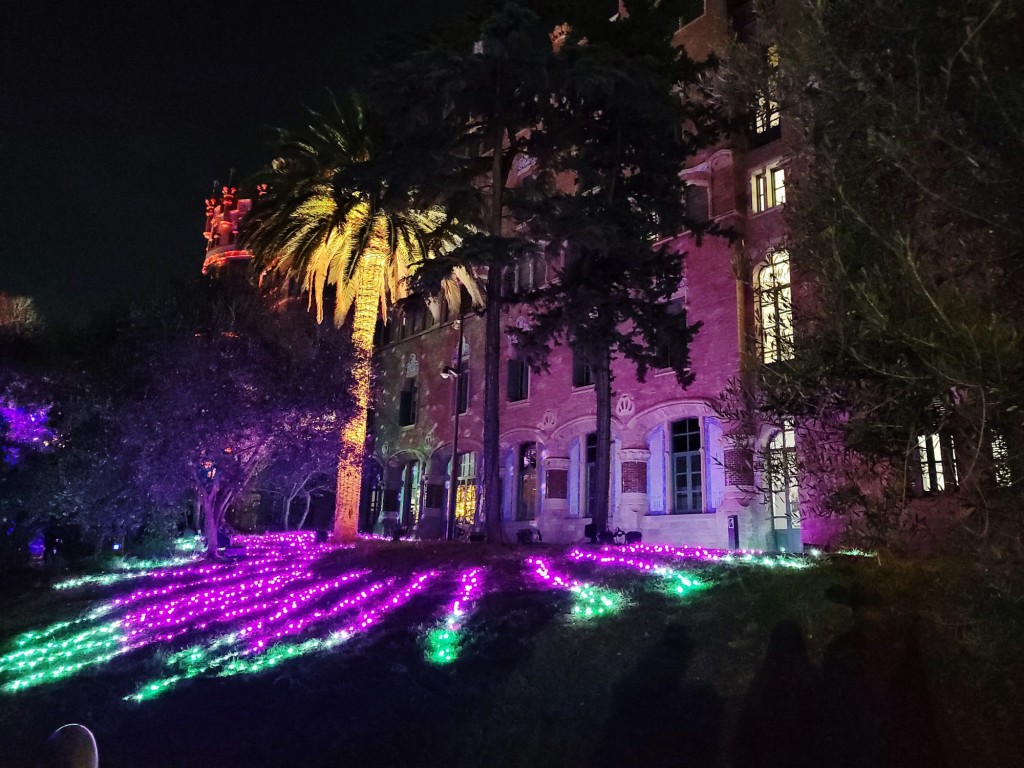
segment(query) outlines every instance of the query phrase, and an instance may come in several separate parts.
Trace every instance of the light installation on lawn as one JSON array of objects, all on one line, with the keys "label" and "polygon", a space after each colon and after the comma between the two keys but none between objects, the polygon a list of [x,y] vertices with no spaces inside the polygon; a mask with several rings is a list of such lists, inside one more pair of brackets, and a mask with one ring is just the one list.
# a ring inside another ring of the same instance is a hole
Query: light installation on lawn
[{"label": "light installation on lawn", "polygon": [[[317,543],[312,533],[236,538],[246,551],[246,559],[232,562],[193,562],[157,567],[159,563],[123,563],[121,574],[139,574],[146,584],[103,601],[80,616],[21,634],[0,658],[0,685],[8,693],[60,680],[128,653],[158,646],[168,648],[167,675],[144,685],[128,698],[140,701],[156,696],[182,681],[203,675],[226,676],[255,673],[297,657],[331,649],[370,629],[436,581],[439,573],[433,570],[408,577],[375,578],[370,568],[356,568],[328,577],[316,562],[346,547]],[[684,596],[709,584],[686,566],[715,565],[781,567],[808,567],[804,558],[697,548],[636,545],[570,550],[561,561],[568,568],[586,566],[596,573],[614,567],[660,578],[667,592]],[[463,650],[467,620],[482,592],[487,569],[478,566],[457,573],[439,622],[426,631],[423,641],[427,661],[443,665],[456,659]],[[621,593],[553,569],[553,558],[526,557],[526,575],[532,583],[567,591],[573,596],[572,618],[586,620],[616,612],[625,602]],[[75,586],[104,589],[102,580],[60,585],[66,593]]]},{"label": "light installation on lawn", "polygon": [[483,587],[483,576],[480,568],[473,568],[462,573],[459,578],[459,585],[454,600],[446,610],[446,615],[441,622],[426,633],[425,641],[427,661],[437,664],[447,664],[456,660],[461,652],[464,629],[464,623]]},{"label": "light installation on lawn", "polygon": [[[159,696],[181,681],[214,671],[222,677],[261,672],[289,660],[312,653],[332,649],[367,630],[389,613],[404,605],[413,596],[424,589],[427,583],[438,575],[435,570],[412,577],[404,588],[384,596],[366,607],[352,620],[340,627],[332,627],[326,637],[314,637],[301,642],[287,642],[273,643],[263,640],[254,641],[245,649],[232,651],[213,657],[198,648],[191,648],[170,658],[169,664],[182,666],[181,672],[144,684],[138,692],[125,698],[140,702]],[[368,591],[348,600],[349,607],[370,598]]]},{"label": "light installation on lawn", "polygon": [[545,559],[534,557],[526,558],[526,564],[531,567],[534,578],[547,585],[567,590],[574,596],[572,616],[578,619],[589,619],[613,613],[621,607],[623,600],[618,592],[601,587],[571,579],[567,576],[553,571]]},{"label": "light installation on lawn", "polygon": [[628,555],[655,559],[662,558],[710,564],[745,564],[769,567],[802,568],[810,567],[808,561],[800,555],[771,555],[759,550],[734,550],[697,547],[679,547],[664,545],[654,545],[636,544],[619,547],[602,547],[600,551],[608,555]]},{"label": "light installation on lawn", "polygon": [[[155,572],[149,577],[170,582],[163,586],[143,589],[107,601],[76,620],[59,622],[41,630],[26,632],[15,639],[16,648],[0,657],[0,673],[15,678],[4,683],[3,690],[15,691],[46,682],[53,682],[123,654],[157,642],[165,642],[188,632],[205,630],[209,625],[249,615],[282,611],[277,600],[272,598],[290,584],[308,582],[313,593],[336,588],[366,573],[362,570],[326,582],[318,580],[308,566],[327,552],[339,549],[328,545],[316,545],[312,536],[297,536],[285,542],[262,541],[254,546],[255,557],[239,563],[206,563]],[[101,622],[106,617],[119,612],[120,616]]]},{"label": "light installation on lawn", "polygon": [[577,548],[570,551],[566,556],[572,562],[591,562],[604,567],[622,567],[658,575],[663,581],[665,591],[678,596],[687,595],[695,591],[706,588],[708,584],[690,573],[666,567],[649,558],[634,557],[619,555],[605,549],[600,552],[586,551]]}]

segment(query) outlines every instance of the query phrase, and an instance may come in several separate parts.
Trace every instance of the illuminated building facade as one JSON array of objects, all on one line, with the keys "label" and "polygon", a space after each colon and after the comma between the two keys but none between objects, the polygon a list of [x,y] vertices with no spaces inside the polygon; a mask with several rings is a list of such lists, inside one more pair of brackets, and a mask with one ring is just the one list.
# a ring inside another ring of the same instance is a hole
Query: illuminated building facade
[{"label": "illuminated building facade", "polygon": [[[667,362],[640,384],[630,363],[614,360],[613,452],[609,526],[642,533],[644,543],[800,550],[806,543],[827,544],[833,533],[820,518],[807,514],[814,500],[801,491],[796,463],[797,437],[791,423],[751,428],[721,419],[712,405],[731,381],[742,375],[749,360],[779,361],[793,355],[792,286],[781,212],[785,204],[787,164],[779,137],[786,124],[769,92],[758,101],[750,136],[703,151],[683,172],[689,214],[729,228],[738,238],[704,237],[699,246],[690,232],[679,233],[671,248],[685,258],[685,276],[673,300],[686,310],[688,322],[703,322],[690,350],[694,383],[684,391]],[[451,483],[456,482],[455,507],[460,528],[480,525],[478,487],[483,428],[484,322],[478,314],[436,319],[416,297],[405,300],[386,324],[378,323],[372,413],[368,427],[372,453],[363,477],[360,529],[390,532],[398,527],[427,539],[443,537]],[[501,511],[508,539],[526,527],[540,532],[545,541],[579,542],[590,520],[596,457],[596,402],[589,370],[564,346],[552,351],[549,371],[536,375],[517,359],[507,336],[502,342],[501,429]],[[233,187],[207,201],[207,253],[203,271],[231,275],[249,256],[235,246],[239,220],[251,208],[251,200],[236,200]],[[679,29],[675,40],[696,60],[705,57],[741,29],[747,7],[727,0],[706,0]],[[552,267],[536,256],[503,273],[502,280],[517,291],[547,280]],[[505,326],[514,325],[526,306],[507,309]]]},{"label": "illuminated building facade", "polygon": [[[720,419],[711,405],[731,380],[741,375],[747,355],[769,362],[792,356],[793,328],[789,255],[782,243],[787,164],[779,140],[784,121],[768,93],[759,102],[750,137],[703,152],[684,170],[689,211],[739,233],[733,244],[723,237],[705,237],[699,246],[688,231],[677,236],[672,248],[685,256],[685,278],[673,300],[686,309],[688,321],[704,323],[690,349],[695,382],[683,391],[669,366],[653,372],[640,384],[629,362],[614,362],[613,450],[610,527],[642,532],[644,542],[798,550],[806,543],[827,543],[831,535],[820,520],[806,514],[810,502],[800,496],[792,424],[745,429]],[[423,305],[410,300],[378,332],[378,373],[373,431],[377,475],[362,524],[378,529],[411,528],[426,538],[442,535],[451,474],[454,427],[458,411],[457,516],[464,525],[473,520],[483,431],[483,317],[467,316],[460,351],[458,317],[435,323]],[[548,373],[536,375],[518,360],[506,336],[501,396],[502,514],[508,539],[524,528],[538,529],[546,541],[580,541],[590,517],[596,447],[595,397],[588,369],[576,362],[567,346],[553,350]],[[698,59],[721,47],[743,22],[743,9],[726,0],[709,0],[678,32],[676,40]],[[510,287],[523,288],[544,282],[551,267],[535,257],[502,275]],[[504,325],[513,325],[525,308],[509,309]],[[441,377],[444,366],[459,374]]]}]

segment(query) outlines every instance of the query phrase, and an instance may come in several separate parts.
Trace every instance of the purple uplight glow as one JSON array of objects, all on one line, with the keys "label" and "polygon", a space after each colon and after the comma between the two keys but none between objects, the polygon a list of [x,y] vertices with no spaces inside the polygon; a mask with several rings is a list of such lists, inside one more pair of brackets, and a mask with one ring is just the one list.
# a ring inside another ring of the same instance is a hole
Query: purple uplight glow
[{"label": "purple uplight glow", "polygon": [[6,440],[9,445],[0,449],[2,461],[12,465],[18,463],[23,448],[30,448],[36,450],[45,450],[51,446],[56,439],[56,434],[48,425],[48,417],[50,406],[28,408],[19,406],[9,401],[0,402],[0,422],[6,423]]}]

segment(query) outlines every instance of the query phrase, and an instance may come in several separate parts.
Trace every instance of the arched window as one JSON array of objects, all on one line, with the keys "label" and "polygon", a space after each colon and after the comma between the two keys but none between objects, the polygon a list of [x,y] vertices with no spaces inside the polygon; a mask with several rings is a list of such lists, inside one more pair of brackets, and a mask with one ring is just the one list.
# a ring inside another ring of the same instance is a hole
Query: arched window
[{"label": "arched window", "polygon": [[770,254],[765,264],[756,271],[754,285],[761,358],[763,362],[770,363],[793,359],[793,325],[789,253],[781,249]]}]

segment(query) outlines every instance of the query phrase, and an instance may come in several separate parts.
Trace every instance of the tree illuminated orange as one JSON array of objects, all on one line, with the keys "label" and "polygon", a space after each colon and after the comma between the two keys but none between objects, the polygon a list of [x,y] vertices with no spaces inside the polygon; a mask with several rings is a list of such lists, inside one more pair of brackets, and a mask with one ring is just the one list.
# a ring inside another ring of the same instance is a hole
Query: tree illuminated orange
[{"label": "tree illuminated orange", "polygon": [[[334,532],[336,539],[349,540],[356,536],[365,449],[367,412],[371,399],[372,358],[375,327],[379,318],[386,320],[389,306],[408,295],[408,279],[420,264],[440,250],[455,245],[451,237],[440,236],[449,222],[440,207],[418,208],[412,203],[414,190],[399,190],[384,177],[375,180],[373,170],[381,130],[356,96],[334,105],[330,118],[317,114],[304,137],[282,134],[285,157],[277,159],[266,174],[269,187],[248,218],[242,235],[244,244],[253,254],[257,271],[297,279],[321,322],[330,296],[328,288],[334,286],[333,321],[339,327],[350,318],[354,353],[352,397],[357,407],[351,420],[341,428],[341,453],[339,458]],[[466,270],[458,267],[442,288],[446,302],[457,310],[463,284],[477,303],[482,300],[475,282]]]}]

